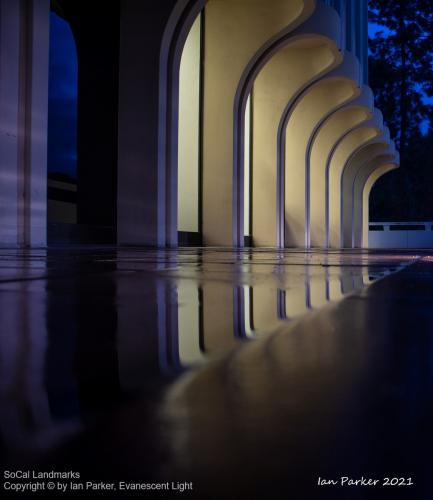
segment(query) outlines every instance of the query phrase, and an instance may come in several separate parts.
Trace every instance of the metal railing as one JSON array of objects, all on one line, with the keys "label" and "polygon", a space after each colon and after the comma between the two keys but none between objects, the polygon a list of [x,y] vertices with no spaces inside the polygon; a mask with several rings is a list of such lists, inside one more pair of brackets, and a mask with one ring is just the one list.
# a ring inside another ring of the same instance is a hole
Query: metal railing
[{"label": "metal railing", "polygon": [[433,221],[418,221],[414,222],[369,222],[369,248],[433,248]]}]

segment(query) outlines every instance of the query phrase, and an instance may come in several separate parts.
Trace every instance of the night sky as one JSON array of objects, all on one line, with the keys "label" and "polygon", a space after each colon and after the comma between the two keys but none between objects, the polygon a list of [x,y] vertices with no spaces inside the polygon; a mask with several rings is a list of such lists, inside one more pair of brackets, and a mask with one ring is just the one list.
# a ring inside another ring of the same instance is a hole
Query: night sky
[{"label": "night sky", "polygon": [[49,82],[48,142],[48,172],[66,174],[72,177],[76,178],[76,161],[77,157],[76,148],[77,88],[77,74],[78,70],[75,44],[72,33],[68,23],[55,14],[51,12],[50,41]]}]

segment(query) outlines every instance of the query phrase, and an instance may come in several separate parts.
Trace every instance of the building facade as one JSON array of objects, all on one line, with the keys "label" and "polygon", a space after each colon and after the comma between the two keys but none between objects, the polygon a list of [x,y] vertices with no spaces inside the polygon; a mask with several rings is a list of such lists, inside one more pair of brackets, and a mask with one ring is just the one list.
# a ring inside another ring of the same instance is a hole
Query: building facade
[{"label": "building facade", "polygon": [[101,8],[82,0],[0,0],[0,245],[41,247],[47,245],[47,137],[49,30],[50,8],[70,23],[78,53],[78,175],[76,206],[75,242],[80,242],[80,229],[96,236],[109,227],[112,244],[168,247],[180,245],[328,248],[368,247],[368,196],[378,177],[398,166],[398,155],[368,84],[367,0],[161,0],[157,2],[119,0]]}]

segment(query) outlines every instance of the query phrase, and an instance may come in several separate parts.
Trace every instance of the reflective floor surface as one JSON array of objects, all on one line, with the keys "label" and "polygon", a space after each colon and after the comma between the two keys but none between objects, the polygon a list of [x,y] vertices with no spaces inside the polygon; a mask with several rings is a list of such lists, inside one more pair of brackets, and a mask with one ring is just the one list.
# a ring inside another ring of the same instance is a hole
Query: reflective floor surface
[{"label": "reflective floor surface", "polygon": [[[432,447],[433,385],[433,263],[427,252],[355,252],[189,249],[162,251],[131,249],[58,249],[43,251],[0,250],[0,428],[2,449],[1,470],[78,471],[83,481],[112,483],[114,490],[89,489],[62,495],[123,498],[191,496],[202,499],[330,498],[335,499],[392,498],[433,499]],[[169,490],[147,491],[119,490],[119,481],[129,484],[169,484]],[[15,498],[32,498],[39,493],[1,492]],[[379,481],[374,485],[348,485],[361,478]],[[385,478],[399,478],[399,485],[382,485]]]}]

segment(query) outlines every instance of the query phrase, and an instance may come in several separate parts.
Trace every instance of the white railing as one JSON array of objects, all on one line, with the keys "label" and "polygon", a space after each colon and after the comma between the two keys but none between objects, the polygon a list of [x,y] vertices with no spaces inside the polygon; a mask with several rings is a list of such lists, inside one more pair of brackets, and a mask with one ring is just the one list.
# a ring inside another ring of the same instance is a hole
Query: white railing
[{"label": "white railing", "polygon": [[433,221],[423,222],[369,222],[369,248],[433,248]]}]

